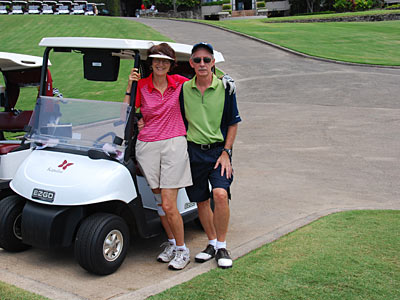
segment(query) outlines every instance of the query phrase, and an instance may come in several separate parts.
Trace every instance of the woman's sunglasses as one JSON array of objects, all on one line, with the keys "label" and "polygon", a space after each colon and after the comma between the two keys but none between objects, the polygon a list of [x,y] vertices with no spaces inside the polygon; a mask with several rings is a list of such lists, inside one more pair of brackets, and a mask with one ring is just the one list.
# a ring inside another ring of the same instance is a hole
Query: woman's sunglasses
[{"label": "woman's sunglasses", "polygon": [[196,57],[192,58],[192,61],[197,64],[199,64],[201,61],[202,60],[207,64],[211,62],[212,59],[209,57],[202,57],[204,58],[199,57]]}]

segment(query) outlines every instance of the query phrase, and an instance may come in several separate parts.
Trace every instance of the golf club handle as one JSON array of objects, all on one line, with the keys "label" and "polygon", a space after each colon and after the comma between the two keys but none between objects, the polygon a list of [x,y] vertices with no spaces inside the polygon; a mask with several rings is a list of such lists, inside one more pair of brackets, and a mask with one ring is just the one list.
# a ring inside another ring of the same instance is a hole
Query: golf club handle
[{"label": "golf club handle", "polygon": [[[134,152],[134,144],[136,140],[135,137],[138,133],[137,126],[137,120],[135,117],[135,103],[137,91],[137,81],[133,81],[132,84],[130,99],[130,111],[125,132],[125,139],[127,143],[127,146],[125,151],[124,160],[126,163],[129,159],[133,150]],[[139,51],[135,51],[135,55],[134,68],[138,69],[140,65],[140,55]]]}]

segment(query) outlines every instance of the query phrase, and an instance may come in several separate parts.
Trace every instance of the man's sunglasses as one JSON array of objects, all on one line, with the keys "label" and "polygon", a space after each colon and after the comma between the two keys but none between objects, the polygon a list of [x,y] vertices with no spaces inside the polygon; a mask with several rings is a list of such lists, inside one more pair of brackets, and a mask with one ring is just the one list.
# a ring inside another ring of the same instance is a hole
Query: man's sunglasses
[{"label": "man's sunglasses", "polygon": [[211,62],[213,60],[209,57],[202,57],[204,58],[199,57],[196,57],[192,58],[192,61],[197,64],[199,64],[201,61],[202,60],[207,64]]}]

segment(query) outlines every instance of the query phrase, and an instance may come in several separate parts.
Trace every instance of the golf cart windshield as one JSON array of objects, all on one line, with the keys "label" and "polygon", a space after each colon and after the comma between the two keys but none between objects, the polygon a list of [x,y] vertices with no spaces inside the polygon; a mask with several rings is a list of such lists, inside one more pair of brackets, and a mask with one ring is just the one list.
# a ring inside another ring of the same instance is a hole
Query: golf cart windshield
[{"label": "golf cart windshield", "polygon": [[91,149],[99,150],[108,154],[117,154],[118,158],[123,152],[123,147],[114,144],[114,137],[124,138],[124,133],[127,105],[122,103],[101,101],[74,99],[51,97],[41,96],[37,101],[33,116],[30,122],[31,130],[27,137],[30,140],[43,147],[51,147],[83,151],[87,151]]}]

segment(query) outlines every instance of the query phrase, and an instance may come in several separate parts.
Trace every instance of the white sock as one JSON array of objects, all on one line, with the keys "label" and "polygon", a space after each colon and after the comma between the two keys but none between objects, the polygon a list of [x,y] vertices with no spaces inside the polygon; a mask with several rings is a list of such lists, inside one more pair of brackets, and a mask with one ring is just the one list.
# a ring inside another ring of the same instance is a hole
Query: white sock
[{"label": "white sock", "polygon": [[217,241],[216,246],[217,251],[219,249],[225,248],[226,250],[226,241],[223,242]]},{"label": "white sock", "polygon": [[209,240],[208,243],[213,246],[215,247],[213,248],[216,248],[217,240],[218,239],[212,239],[214,240]]},{"label": "white sock", "polygon": [[176,246],[176,240],[174,239],[168,239],[169,243],[172,245]]},{"label": "white sock", "polygon": [[180,246],[176,245],[176,250],[187,250],[187,248],[185,244],[182,246]]}]

